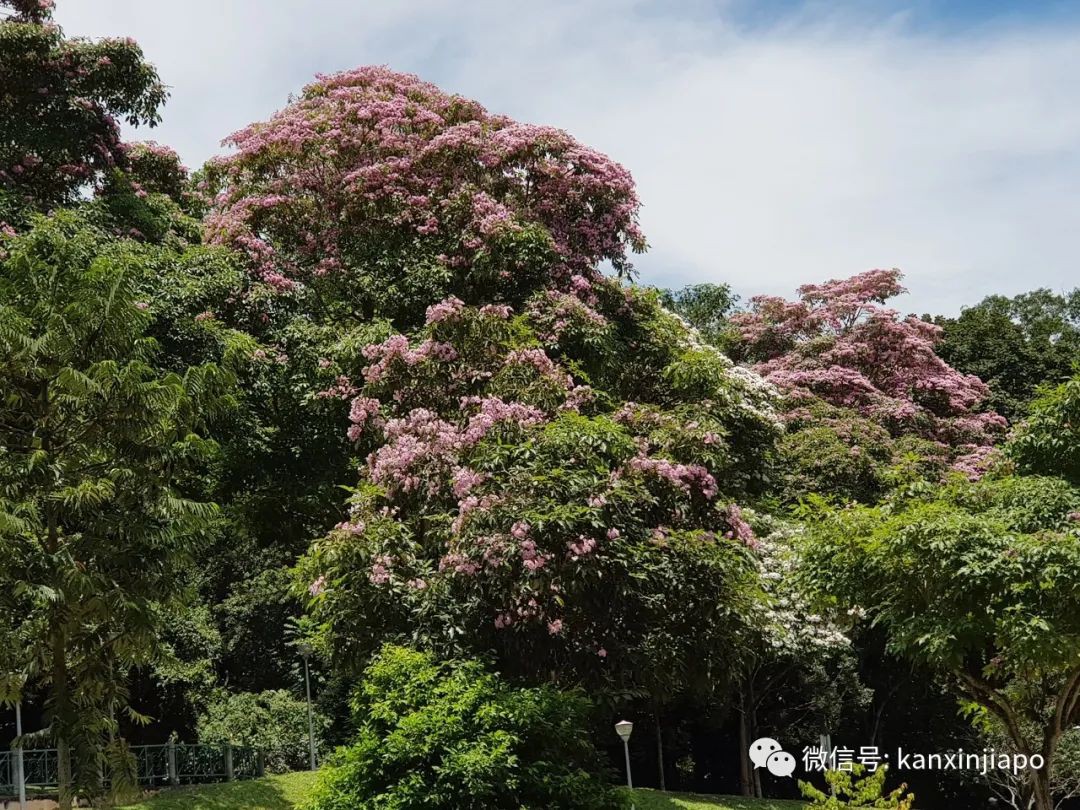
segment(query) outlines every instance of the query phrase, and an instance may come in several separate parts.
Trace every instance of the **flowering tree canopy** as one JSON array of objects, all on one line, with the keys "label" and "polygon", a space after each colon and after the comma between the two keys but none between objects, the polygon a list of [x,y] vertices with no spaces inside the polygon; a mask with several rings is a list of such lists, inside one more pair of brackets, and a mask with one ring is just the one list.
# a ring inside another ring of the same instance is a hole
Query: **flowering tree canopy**
[{"label": "flowering tree canopy", "polygon": [[471,303],[504,300],[513,304],[540,286],[565,287],[574,273],[595,277],[597,263],[608,259],[620,272],[628,272],[627,253],[645,248],[637,223],[638,201],[630,174],[620,165],[555,128],[524,124],[490,113],[474,101],[446,93],[416,77],[376,66],[316,78],[299,98],[269,119],[233,134],[226,142],[237,151],[208,165],[209,189],[216,194],[207,230],[211,240],[236,247],[250,258],[255,275],[283,291],[318,282],[336,285],[351,309],[361,315],[409,313],[409,303],[425,305],[452,293]]},{"label": "flowering tree canopy", "polygon": [[[737,502],[754,480],[739,457],[731,430],[755,412],[766,435],[775,435],[767,413],[720,353],[707,374],[685,367],[699,348],[674,316],[664,315],[651,294],[616,292],[641,330],[641,312],[661,319],[681,341],[668,346],[669,402],[617,405],[604,392],[583,382],[579,367],[550,348],[548,295],[540,292],[520,316],[500,304],[474,308],[452,298],[427,308],[426,324],[413,339],[400,334],[363,349],[367,364],[360,380],[338,379],[325,394],[351,399],[350,438],[369,450],[349,518],[314,547],[300,567],[316,614],[325,624],[337,655],[358,658],[389,636],[507,652],[528,647],[552,657],[505,655],[511,668],[540,661],[569,678],[622,679],[621,686],[654,687],[692,670],[734,663],[731,651],[755,593],[754,535]],[[689,622],[697,627],[692,635],[679,630]],[[619,291],[612,281],[598,287]]]},{"label": "flowering tree canopy", "polygon": [[[886,428],[892,436],[918,437],[934,442],[942,452],[959,454],[958,466],[966,472],[977,476],[994,441],[1003,433],[1007,423],[999,414],[977,410],[990,391],[979,378],[956,371],[934,352],[942,329],[914,316],[903,317],[883,302],[903,292],[898,270],[872,270],[846,279],[799,287],[800,300],[792,302],[773,296],[754,297],[751,310],[733,317],[743,342],[740,348],[755,370],[788,394],[787,421],[815,423],[812,415],[818,401]],[[866,427],[850,432],[866,432]]]},{"label": "flowering tree canopy", "polygon": [[146,62],[138,45],[130,39],[104,39],[96,42],[64,38],[59,27],[51,21],[52,0],[11,0],[0,3],[15,12],[0,22],[0,156],[0,224],[20,225],[29,210],[45,210],[75,200],[80,189],[114,167],[126,165],[127,157],[121,145],[118,121],[122,119],[133,125],[155,124],[167,93],[154,68]]}]

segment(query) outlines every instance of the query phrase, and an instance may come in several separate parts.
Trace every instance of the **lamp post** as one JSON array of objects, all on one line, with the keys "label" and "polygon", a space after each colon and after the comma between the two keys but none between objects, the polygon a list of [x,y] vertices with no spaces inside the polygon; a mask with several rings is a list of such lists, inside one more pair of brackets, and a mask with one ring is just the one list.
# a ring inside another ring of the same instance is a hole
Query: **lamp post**
[{"label": "lamp post", "polygon": [[633,789],[628,742],[633,729],[633,723],[629,721],[624,720],[616,723],[615,728],[616,732],[623,742],[626,768],[627,788]]},{"label": "lamp post", "polygon": [[311,696],[309,669],[309,659],[313,650],[310,644],[305,643],[300,645],[299,649],[303,657],[304,663],[305,684],[308,712],[309,744],[310,771],[317,771],[312,701]]}]

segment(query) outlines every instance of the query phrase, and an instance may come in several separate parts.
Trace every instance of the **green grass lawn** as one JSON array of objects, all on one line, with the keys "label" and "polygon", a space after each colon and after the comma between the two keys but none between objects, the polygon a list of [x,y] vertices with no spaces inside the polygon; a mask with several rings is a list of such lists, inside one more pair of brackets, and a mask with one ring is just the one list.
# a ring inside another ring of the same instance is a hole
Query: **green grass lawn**
[{"label": "green grass lawn", "polygon": [[263,779],[195,787],[183,787],[165,790],[137,804],[125,806],[127,810],[295,810],[306,797],[314,783],[316,775],[309,771],[289,774],[270,776]]},{"label": "green grass lawn", "polygon": [[[125,806],[127,810],[296,810],[307,796],[314,783],[315,774],[302,772],[268,777],[264,779],[204,786],[167,789],[137,804]],[[758,800],[729,797],[711,797],[692,794],[661,793],[649,790],[633,791],[635,810],[802,810],[805,805],[800,801]]]},{"label": "green grass lawn", "polygon": [[635,810],[802,810],[807,806],[801,801],[794,801],[763,799],[749,799],[737,797],[704,796],[695,794],[665,793],[649,790],[638,790],[633,793]]}]

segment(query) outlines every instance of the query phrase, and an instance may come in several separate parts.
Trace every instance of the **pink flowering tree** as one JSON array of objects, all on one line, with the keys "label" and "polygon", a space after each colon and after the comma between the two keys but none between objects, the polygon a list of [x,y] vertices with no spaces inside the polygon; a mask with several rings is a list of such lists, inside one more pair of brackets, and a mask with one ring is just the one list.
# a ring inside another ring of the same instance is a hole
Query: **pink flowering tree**
[{"label": "pink flowering tree", "polygon": [[[733,667],[758,588],[753,552],[757,540],[739,504],[753,478],[736,473],[738,459],[728,440],[732,425],[755,409],[729,365],[714,367],[711,396],[680,403],[621,404],[613,408],[608,394],[585,383],[574,363],[563,364],[555,347],[545,293],[519,314],[500,304],[474,308],[453,297],[427,308],[426,325],[411,337],[397,334],[362,350],[366,364],[359,378],[335,380],[324,395],[350,401],[349,437],[366,457],[347,519],[311,548],[297,569],[329,649],[340,662],[357,663],[388,638],[415,640],[447,651],[496,650],[506,670],[534,677],[585,680],[612,688],[676,692]],[[678,365],[698,350],[682,329],[682,345],[666,369],[707,384]],[[663,317],[653,298],[631,296],[629,305]],[[679,334],[679,321],[667,315],[670,334]]]},{"label": "pink flowering tree", "polygon": [[490,113],[474,101],[446,93],[416,77],[374,66],[316,78],[295,100],[267,121],[249,126],[225,140],[236,151],[207,165],[206,190],[213,195],[213,209],[206,226],[210,241],[234,247],[248,257],[253,274],[280,291],[320,290],[319,304],[340,316],[388,315],[408,323],[430,303],[452,294],[472,303],[516,302],[543,287],[567,289],[574,275],[596,278],[598,262],[610,261],[621,274],[630,272],[627,254],[645,248],[637,223],[638,201],[630,175],[623,167],[557,129],[520,123]]},{"label": "pink flowering tree", "polygon": [[127,165],[127,156],[120,141],[119,121],[135,125],[154,125],[167,94],[153,66],[146,62],[138,45],[129,39],[104,39],[97,41],[66,38],[52,19],[53,0],[6,0],[0,3],[0,148],[0,226],[20,227],[31,211],[44,211],[77,201],[81,191],[89,185],[100,184],[108,172]]},{"label": "pink flowering tree", "polygon": [[[998,414],[980,409],[990,391],[980,379],[954,370],[934,352],[942,329],[914,316],[903,317],[884,302],[903,292],[898,270],[873,270],[849,278],[800,287],[798,302],[764,295],[753,299],[750,311],[732,317],[741,334],[740,355],[762,376],[786,394],[788,420],[796,431],[822,425],[824,419],[839,429],[847,463],[857,466],[866,463],[866,451],[892,457],[901,454],[884,447],[887,438],[920,439],[922,443],[908,441],[904,448],[926,456],[944,456],[964,472],[976,478],[990,461],[990,449],[1003,433],[1007,422]],[[884,429],[888,435],[876,434],[874,425]],[[803,436],[803,446],[816,443]]]}]

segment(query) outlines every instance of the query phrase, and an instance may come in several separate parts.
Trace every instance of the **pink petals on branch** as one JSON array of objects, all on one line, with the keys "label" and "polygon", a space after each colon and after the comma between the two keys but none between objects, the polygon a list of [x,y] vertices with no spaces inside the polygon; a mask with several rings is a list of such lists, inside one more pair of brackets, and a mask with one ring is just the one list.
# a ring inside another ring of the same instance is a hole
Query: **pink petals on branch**
[{"label": "pink petals on branch", "polygon": [[209,241],[233,246],[248,256],[254,275],[285,292],[322,275],[339,272],[350,262],[349,250],[359,239],[377,245],[390,232],[432,241],[447,267],[466,268],[504,233],[539,224],[551,237],[556,256],[583,279],[593,275],[596,264],[606,259],[623,269],[628,252],[645,248],[637,222],[639,202],[628,170],[555,128],[520,123],[488,113],[479,103],[449,94],[415,76],[379,67],[364,67],[315,79],[302,94],[268,121],[251,125],[225,140],[236,152],[212,161],[208,171],[217,192],[206,228]]}]

